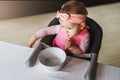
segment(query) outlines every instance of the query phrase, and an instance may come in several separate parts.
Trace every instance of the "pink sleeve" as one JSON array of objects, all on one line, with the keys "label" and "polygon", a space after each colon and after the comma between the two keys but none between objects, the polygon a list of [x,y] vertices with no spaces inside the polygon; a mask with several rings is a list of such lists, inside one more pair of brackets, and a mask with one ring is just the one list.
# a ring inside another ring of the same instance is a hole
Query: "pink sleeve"
[{"label": "pink sleeve", "polygon": [[35,35],[38,39],[47,35],[56,34],[59,32],[61,26],[59,25],[53,25],[55,26],[46,27],[41,29],[35,33]]},{"label": "pink sleeve", "polygon": [[89,41],[90,37],[88,32],[83,39],[81,41],[80,47],[83,53],[85,53],[89,45]]}]

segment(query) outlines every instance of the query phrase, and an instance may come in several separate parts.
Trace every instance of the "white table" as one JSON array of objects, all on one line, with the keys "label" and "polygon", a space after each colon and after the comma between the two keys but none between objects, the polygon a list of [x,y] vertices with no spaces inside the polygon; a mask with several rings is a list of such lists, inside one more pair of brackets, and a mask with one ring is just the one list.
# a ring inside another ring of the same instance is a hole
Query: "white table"
[{"label": "white table", "polygon": [[[9,43],[7,42],[0,41],[0,80],[84,80],[84,75],[88,67],[89,63],[89,61],[84,60],[75,58],[71,58],[69,62],[69,63],[66,64],[62,70],[58,71],[46,71],[42,69],[39,65],[39,64],[38,60],[36,64],[34,67],[30,68],[25,65],[25,62],[29,57],[34,49],[23,46],[18,45]],[[107,65],[105,65],[99,64],[97,69],[96,80],[120,80],[120,68]]]}]

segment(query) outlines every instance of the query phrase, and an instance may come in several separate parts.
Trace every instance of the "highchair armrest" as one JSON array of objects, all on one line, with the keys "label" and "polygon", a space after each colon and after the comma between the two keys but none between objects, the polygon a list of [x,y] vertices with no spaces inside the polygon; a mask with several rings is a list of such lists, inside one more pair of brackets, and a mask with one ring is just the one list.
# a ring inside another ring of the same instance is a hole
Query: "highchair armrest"
[{"label": "highchair armrest", "polygon": [[85,53],[85,54],[74,55],[72,56],[78,58],[83,59],[91,59],[92,57],[93,56],[89,53]]},{"label": "highchair armrest", "polygon": [[98,62],[97,64],[98,55],[95,53],[90,53],[91,57],[91,60],[87,70],[84,77],[85,79],[86,80],[95,80],[97,68]]},{"label": "highchair armrest", "polygon": [[95,53],[88,53],[84,54],[75,55],[71,56],[74,57],[82,59],[90,59],[90,62],[87,70],[84,76],[84,79],[87,80],[95,80],[97,67],[98,62],[97,64],[98,55]]},{"label": "highchair armrest", "polygon": [[45,49],[46,48],[51,47],[46,44],[42,42],[39,42],[39,43],[36,48],[35,48],[33,52],[26,62],[25,64],[29,67],[33,67],[35,64],[38,56],[41,50]]}]

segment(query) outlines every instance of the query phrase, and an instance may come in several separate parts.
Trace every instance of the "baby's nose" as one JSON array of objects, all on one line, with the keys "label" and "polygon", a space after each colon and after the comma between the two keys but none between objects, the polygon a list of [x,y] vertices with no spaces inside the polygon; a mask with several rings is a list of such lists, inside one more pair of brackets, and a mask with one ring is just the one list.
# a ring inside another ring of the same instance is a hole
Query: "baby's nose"
[{"label": "baby's nose", "polygon": [[69,33],[68,30],[65,30],[65,33]]}]

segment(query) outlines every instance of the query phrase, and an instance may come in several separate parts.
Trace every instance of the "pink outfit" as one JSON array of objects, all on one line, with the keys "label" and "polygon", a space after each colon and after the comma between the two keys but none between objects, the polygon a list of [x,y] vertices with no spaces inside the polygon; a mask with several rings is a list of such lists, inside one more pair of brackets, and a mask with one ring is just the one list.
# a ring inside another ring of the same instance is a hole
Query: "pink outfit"
[{"label": "pink outfit", "polygon": [[[37,39],[38,38],[39,38],[43,37],[47,35],[53,34],[57,34],[53,41],[53,46],[59,47],[60,48],[64,50],[65,50],[65,43],[66,39],[69,39],[69,36],[62,31],[62,29],[61,25],[55,25],[50,27],[49,27],[39,30],[41,31],[36,32]],[[87,27],[83,27],[85,28],[78,34],[70,38],[77,44],[75,45],[78,45],[81,49],[84,54],[89,44],[89,34],[87,30]]]}]

